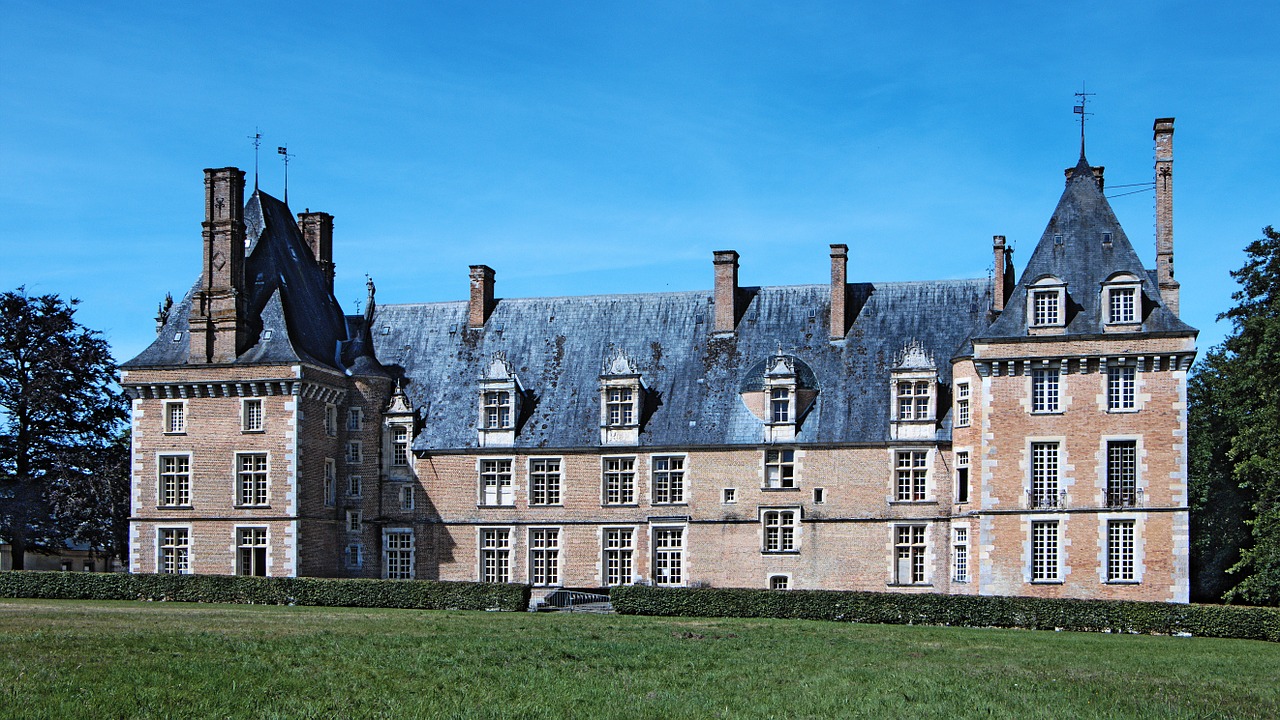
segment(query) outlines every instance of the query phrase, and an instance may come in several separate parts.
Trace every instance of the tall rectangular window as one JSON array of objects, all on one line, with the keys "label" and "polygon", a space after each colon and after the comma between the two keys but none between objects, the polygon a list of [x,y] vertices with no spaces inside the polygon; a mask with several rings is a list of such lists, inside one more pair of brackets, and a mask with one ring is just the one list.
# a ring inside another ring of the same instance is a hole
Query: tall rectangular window
[{"label": "tall rectangular window", "polygon": [[359,431],[364,429],[364,422],[363,411],[361,407],[352,407],[348,409],[347,420],[347,431]]},{"label": "tall rectangular window", "polygon": [[159,528],[159,547],[158,572],[172,574],[190,574],[190,531],[186,528]]},{"label": "tall rectangular window", "polygon": [[559,505],[561,501],[561,460],[557,458],[535,458],[530,461],[529,471],[530,489],[530,505]]},{"label": "tall rectangular window", "polygon": [[542,587],[560,585],[560,571],[559,573],[560,532],[557,528],[532,528],[529,533],[530,568],[529,577],[532,585]]},{"label": "tall rectangular window", "polygon": [[1109,366],[1107,370],[1107,399],[1108,409],[1112,411],[1132,410],[1136,408],[1136,368],[1132,366]]},{"label": "tall rectangular window", "polygon": [[608,426],[629,426],[634,424],[634,392],[632,388],[626,387],[612,387],[606,389],[606,421]]},{"label": "tall rectangular window", "polygon": [[1030,493],[1030,507],[1035,508],[1050,508],[1059,506],[1059,461],[1060,447],[1058,442],[1031,442],[1032,470]]},{"label": "tall rectangular window", "polygon": [[605,528],[603,538],[603,557],[605,572],[605,585],[612,586],[630,584],[633,576],[634,542],[634,530],[630,528]]},{"label": "tall rectangular window", "polygon": [[1113,520],[1108,522],[1107,569],[1108,582],[1132,582],[1136,580],[1135,561],[1135,520]]},{"label": "tall rectangular window", "polygon": [[357,569],[363,567],[363,546],[357,543],[346,545],[344,552],[344,560],[347,567],[351,569]]},{"label": "tall rectangular window", "polygon": [[346,513],[346,527],[349,532],[355,533],[362,532],[363,528],[362,515],[362,510],[348,510]]},{"label": "tall rectangular window", "polygon": [[415,575],[414,568],[414,533],[410,530],[397,530],[384,531],[384,553],[385,575],[386,579],[413,579]]},{"label": "tall rectangular window", "polygon": [[484,428],[489,429],[506,429],[512,427],[512,403],[510,391],[485,391],[484,396]]},{"label": "tall rectangular window", "polygon": [[765,479],[767,488],[777,489],[796,488],[795,475],[795,451],[788,449],[770,449],[765,452]]},{"label": "tall rectangular window", "polygon": [[256,576],[266,576],[267,550],[267,528],[237,528],[237,573],[241,575]]},{"label": "tall rectangular window", "polygon": [[1059,368],[1038,368],[1032,370],[1032,412],[1058,412],[1060,407],[1060,385]]},{"label": "tall rectangular window", "polygon": [[507,528],[482,528],[480,532],[481,538],[481,578],[482,582],[507,583],[511,581],[510,568],[511,538],[511,530]]},{"label": "tall rectangular window", "polygon": [[335,461],[331,458],[326,458],[324,468],[323,502],[327,506],[331,506],[335,504],[336,492],[337,470]]},{"label": "tall rectangular window", "polygon": [[175,434],[182,434],[186,432],[186,426],[185,403],[178,401],[173,402],[165,402],[164,407],[165,415],[164,419],[165,425],[164,433]]},{"label": "tall rectangular window", "polygon": [[1107,506],[1112,507],[1131,507],[1136,505],[1137,491],[1136,441],[1108,441],[1107,446]]},{"label": "tall rectangular window", "polygon": [[346,448],[346,463],[351,464],[359,464],[363,463],[363,450],[361,441],[348,441]]},{"label": "tall rectangular window", "polygon": [[604,501],[606,505],[629,504],[636,504],[635,483],[635,457],[610,457],[604,459],[603,481],[604,491]]},{"label": "tall rectangular window", "polygon": [[409,463],[409,433],[408,428],[401,426],[393,426],[391,429],[392,453],[392,464],[398,466],[407,466]]},{"label": "tall rectangular window", "polygon": [[1060,305],[1060,292],[1055,290],[1047,291],[1033,291],[1032,296],[1033,309],[1032,316],[1032,324],[1036,326],[1053,326],[1061,324]]},{"label": "tall rectangular window", "polygon": [[971,423],[970,390],[970,386],[968,382],[960,382],[956,384],[956,393],[955,404],[956,408],[955,423],[956,427],[968,427]]},{"label": "tall rectangular window", "polygon": [[348,480],[347,495],[350,497],[362,497],[362,476],[353,474],[348,476]]},{"label": "tall rectangular window", "polygon": [[895,584],[921,584],[925,582],[925,525],[903,525],[895,527],[895,547],[896,553]]},{"label": "tall rectangular window", "polygon": [[336,436],[338,424],[337,407],[331,404],[326,404],[325,409],[324,422],[325,432],[328,437]]},{"label": "tall rectangular window", "polygon": [[654,552],[653,569],[655,586],[678,586],[684,584],[683,565],[684,535],[684,528],[655,528],[653,532]]},{"label": "tall rectangular window", "polygon": [[267,455],[263,453],[243,453],[236,456],[237,468],[237,505],[242,506],[266,506],[268,502],[268,470]]},{"label": "tall rectangular window", "polygon": [[919,420],[929,420],[929,403],[930,383],[926,381],[899,381],[897,385],[897,419],[902,421]]},{"label": "tall rectangular window", "polygon": [[1039,521],[1031,523],[1032,533],[1032,581],[1056,581],[1060,579],[1059,560],[1059,526],[1057,521]]},{"label": "tall rectangular window", "polygon": [[159,505],[169,507],[183,507],[191,505],[190,475],[190,458],[185,455],[175,455],[171,456],[159,456]]},{"label": "tall rectangular window", "polygon": [[965,583],[969,582],[968,537],[968,527],[957,527],[952,530],[954,534],[953,547],[953,578],[955,582]]},{"label": "tall rectangular window", "polygon": [[968,451],[958,451],[955,453],[956,475],[956,503],[965,503],[969,502],[970,497],[970,455]]},{"label": "tall rectangular window", "polygon": [[677,504],[685,502],[685,487],[684,456],[660,456],[653,458],[653,496],[652,503],[657,504]]},{"label": "tall rectangular window", "polygon": [[920,450],[896,451],[896,500],[901,501],[925,501],[927,496],[927,465],[928,451]]},{"label": "tall rectangular window", "polygon": [[770,510],[763,512],[761,516],[763,528],[763,552],[770,553],[796,552],[795,532],[796,524],[796,512],[792,510]]},{"label": "tall rectangular window", "polygon": [[791,422],[791,392],[789,388],[772,388],[770,395],[770,415],[772,423],[787,423]]},{"label": "tall rectangular window", "polygon": [[260,399],[244,399],[242,406],[242,429],[246,432],[261,432],[264,428],[264,412],[263,401]]},{"label": "tall rectangular window", "polygon": [[415,507],[415,491],[413,486],[405,486],[400,489],[399,495],[399,507],[401,511],[412,511]]},{"label": "tall rectangular window", "polygon": [[1133,323],[1137,321],[1136,302],[1137,292],[1135,288],[1113,288],[1108,291],[1109,301],[1109,308],[1108,319],[1109,323]]},{"label": "tall rectangular window", "polygon": [[512,476],[512,460],[507,459],[480,460],[481,504],[487,506],[514,506],[514,492]]}]

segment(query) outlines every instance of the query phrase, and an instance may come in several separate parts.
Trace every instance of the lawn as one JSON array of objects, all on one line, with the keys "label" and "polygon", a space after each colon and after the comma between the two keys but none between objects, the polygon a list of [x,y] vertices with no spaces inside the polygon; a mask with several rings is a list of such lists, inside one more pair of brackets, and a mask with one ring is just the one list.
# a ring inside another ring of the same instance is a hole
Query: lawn
[{"label": "lawn", "polygon": [[0,600],[0,717],[43,718],[346,718],[456,717],[463,718],[966,717],[1129,717],[1152,718],[1275,717],[1280,714],[1280,645],[1255,641],[947,628],[856,625],[812,621],[648,618],[643,617],[37,600]]}]

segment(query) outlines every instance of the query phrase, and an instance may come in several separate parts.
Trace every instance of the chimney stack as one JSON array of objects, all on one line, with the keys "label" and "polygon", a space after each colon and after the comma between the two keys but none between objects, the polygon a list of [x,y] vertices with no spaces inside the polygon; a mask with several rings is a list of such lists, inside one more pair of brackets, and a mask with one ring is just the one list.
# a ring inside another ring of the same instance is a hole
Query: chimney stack
[{"label": "chimney stack", "polygon": [[994,257],[992,281],[992,310],[998,313],[1002,312],[1013,290],[1015,283],[1015,275],[1012,260],[1013,248],[1006,246],[1006,237],[1002,235],[993,235],[993,249]]},{"label": "chimney stack", "polygon": [[205,220],[202,226],[204,252],[201,282],[195,298],[189,324],[189,362],[195,364],[232,362],[247,345],[248,329],[244,317],[245,295],[244,291],[245,227],[243,219],[244,172],[234,167],[205,170]]},{"label": "chimney stack", "polygon": [[494,292],[494,284],[495,270],[485,265],[472,265],[470,269],[470,293],[468,326],[473,329],[483,328],[495,305]]},{"label": "chimney stack", "polygon": [[848,247],[844,244],[831,244],[830,249],[831,264],[830,295],[830,340],[841,340],[845,338],[848,328],[846,313],[847,301],[847,257]]},{"label": "chimney stack", "polygon": [[1154,121],[1156,205],[1156,261],[1157,281],[1163,303],[1177,316],[1179,312],[1179,296],[1180,284],[1174,279],[1172,203],[1173,184],[1172,179],[1174,118],[1159,118]]},{"label": "chimney stack", "polygon": [[311,250],[316,262],[326,278],[328,290],[332,293],[334,288],[335,267],[333,261],[333,249],[332,245],[333,231],[333,216],[327,213],[306,211],[298,214],[298,223],[303,239]]},{"label": "chimney stack", "polygon": [[713,252],[714,276],[714,320],[712,329],[713,335],[734,334],[739,313],[738,268],[739,253],[732,250]]}]

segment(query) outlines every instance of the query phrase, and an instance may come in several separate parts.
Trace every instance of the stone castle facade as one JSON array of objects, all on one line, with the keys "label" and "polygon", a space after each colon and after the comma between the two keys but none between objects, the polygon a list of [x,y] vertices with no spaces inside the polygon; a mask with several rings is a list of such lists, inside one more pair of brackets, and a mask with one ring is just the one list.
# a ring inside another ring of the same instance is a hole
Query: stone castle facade
[{"label": "stone castle facade", "polygon": [[234,168],[205,170],[204,263],[196,286],[157,320],[157,341],[124,367],[123,384],[133,399],[131,571],[438,579],[529,583],[538,588],[597,588],[624,583],[1188,601],[1187,371],[1195,355],[1196,331],[1180,321],[1172,261],[1172,119],[1156,120],[1156,270],[1146,270],[1103,195],[1103,172],[1081,157],[1020,278],[1003,237],[994,238],[992,278],[894,283],[849,282],[846,245],[832,245],[829,286],[740,287],[736,251],[714,252],[712,291],[518,299],[495,298],[495,272],[473,265],[467,301],[393,305],[377,304],[371,281],[362,314],[344,315],[333,295],[332,216],[314,211],[294,216],[283,202],[257,190],[244,202],[244,173]]}]

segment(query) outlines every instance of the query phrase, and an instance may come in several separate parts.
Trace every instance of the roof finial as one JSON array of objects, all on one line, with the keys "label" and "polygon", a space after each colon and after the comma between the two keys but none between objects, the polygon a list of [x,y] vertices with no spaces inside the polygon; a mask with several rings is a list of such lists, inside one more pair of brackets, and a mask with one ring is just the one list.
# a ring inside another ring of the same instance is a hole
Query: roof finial
[{"label": "roof finial", "polygon": [[283,156],[284,166],[284,203],[288,205],[288,167],[290,158],[295,157],[288,152],[287,144],[283,146],[278,146],[278,154]]},{"label": "roof finial", "polygon": [[254,175],[255,183],[254,188],[256,193],[258,189],[258,181],[259,173],[258,169],[259,163],[259,149],[261,142],[261,134],[258,127],[255,125],[255,134],[247,137],[252,140],[255,151],[255,171]]},{"label": "roof finial", "polygon": [[1079,99],[1078,104],[1073,107],[1074,113],[1080,115],[1080,159],[1085,160],[1085,127],[1086,117],[1093,114],[1086,112],[1085,108],[1089,97],[1097,93],[1089,93],[1085,91],[1085,85],[1082,81],[1082,90],[1073,94]]}]

